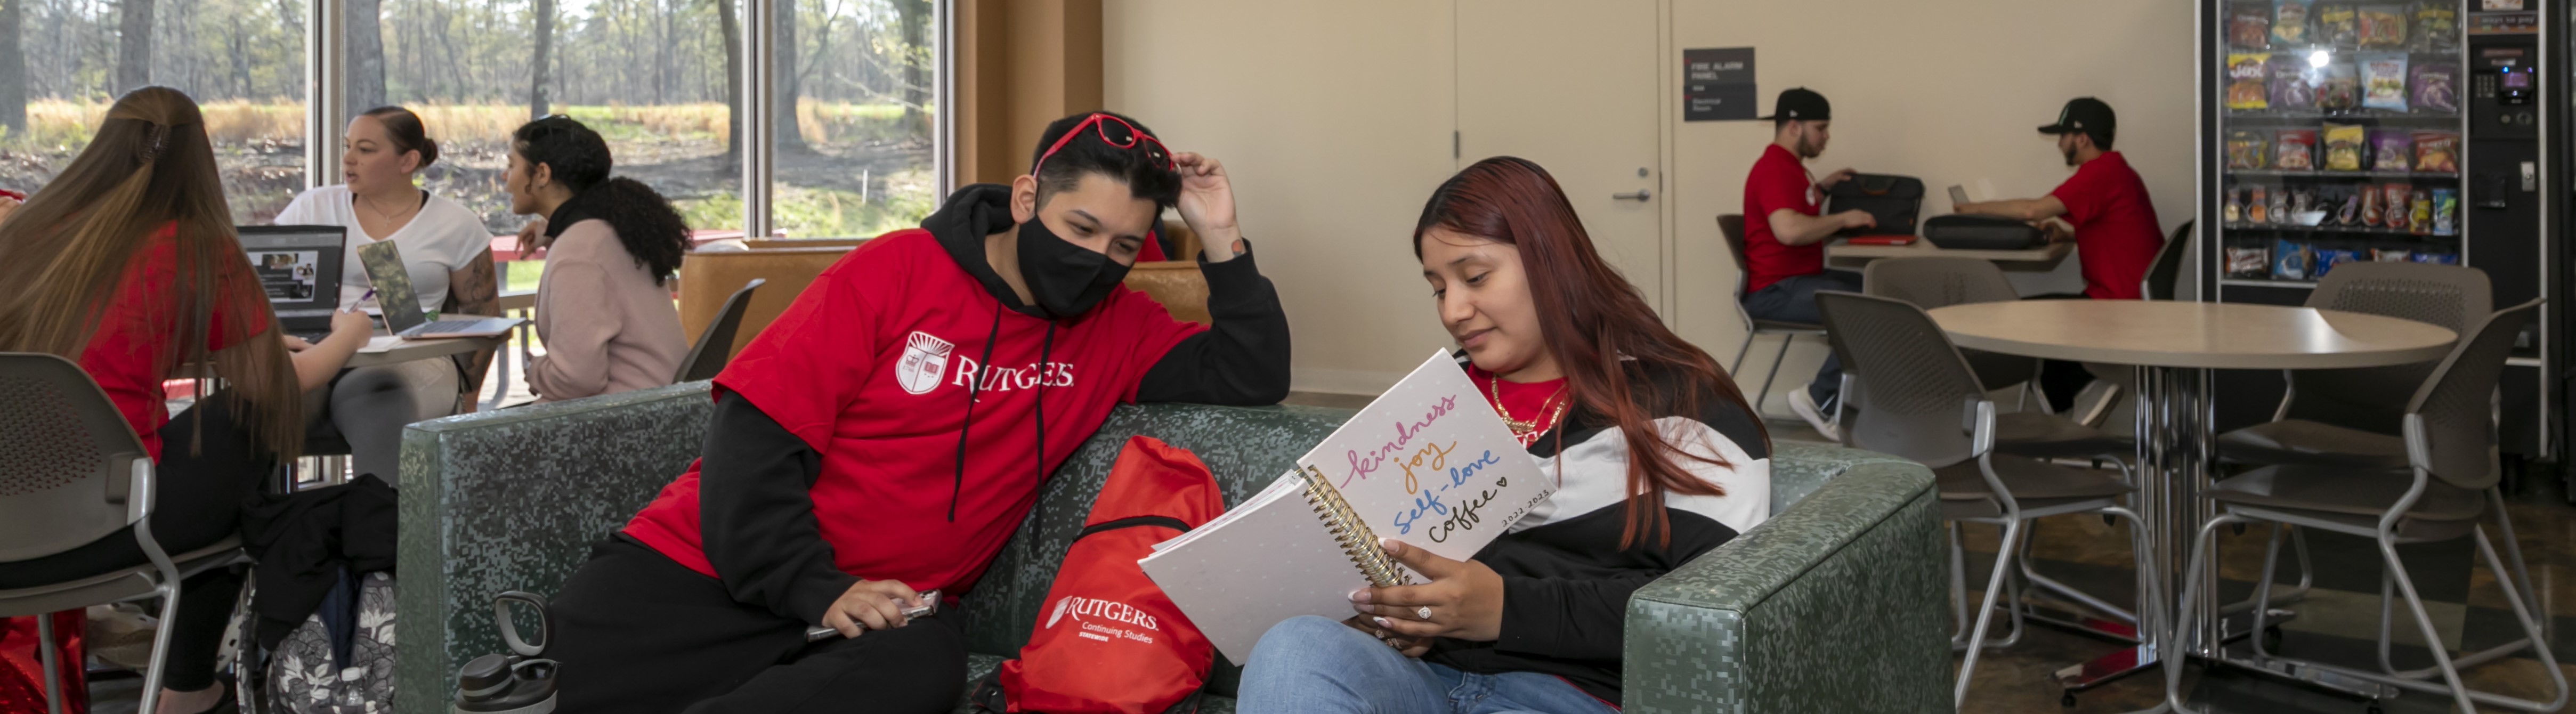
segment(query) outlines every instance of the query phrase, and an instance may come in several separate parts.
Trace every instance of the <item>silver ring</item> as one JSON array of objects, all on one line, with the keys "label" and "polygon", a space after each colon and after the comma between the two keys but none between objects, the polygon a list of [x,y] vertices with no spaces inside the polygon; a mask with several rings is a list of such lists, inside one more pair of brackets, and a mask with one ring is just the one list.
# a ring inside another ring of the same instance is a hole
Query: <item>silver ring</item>
[{"label": "silver ring", "polygon": [[1431,609],[1427,606],[1421,606],[1416,611],[1417,619],[1427,621],[1431,620]]}]

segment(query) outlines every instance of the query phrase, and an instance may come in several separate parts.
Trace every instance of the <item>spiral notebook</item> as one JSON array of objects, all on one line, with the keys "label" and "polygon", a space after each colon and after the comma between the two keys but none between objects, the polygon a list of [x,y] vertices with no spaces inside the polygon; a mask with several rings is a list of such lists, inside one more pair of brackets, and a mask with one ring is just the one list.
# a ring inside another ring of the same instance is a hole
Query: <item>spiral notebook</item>
[{"label": "spiral notebook", "polygon": [[1302,457],[1286,475],[1210,522],[1162,544],[1139,564],[1219,650],[1236,663],[1245,662],[1258,638],[1276,623],[1301,615],[1319,615],[1338,620],[1351,616],[1348,593],[1365,586],[1384,587],[1425,581],[1375,545],[1380,537],[1393,538],[1450,559],[1466,560],[1554,491],[1554,482],[1543,475],[1495,410],[1449,354],[1437,353]]}]

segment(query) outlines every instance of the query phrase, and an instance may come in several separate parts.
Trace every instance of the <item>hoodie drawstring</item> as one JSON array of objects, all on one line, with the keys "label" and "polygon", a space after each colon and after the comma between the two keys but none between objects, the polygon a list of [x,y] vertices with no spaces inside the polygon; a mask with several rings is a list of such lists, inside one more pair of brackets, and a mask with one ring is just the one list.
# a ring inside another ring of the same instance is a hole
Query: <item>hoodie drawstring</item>
[{"label": "hoodie drawstring", "polygon": [[970,379],[969,401],[965,414],[965,420],[960,429],[960,436],[952,482],[952,497],[947,516],[947,521],[953,523],[959,498],[962,491],[963,471],[965,464],[973,413],[981,387],[989,375],[991,355],[997,340],[1002,308],[998,300],[982,357]]}]

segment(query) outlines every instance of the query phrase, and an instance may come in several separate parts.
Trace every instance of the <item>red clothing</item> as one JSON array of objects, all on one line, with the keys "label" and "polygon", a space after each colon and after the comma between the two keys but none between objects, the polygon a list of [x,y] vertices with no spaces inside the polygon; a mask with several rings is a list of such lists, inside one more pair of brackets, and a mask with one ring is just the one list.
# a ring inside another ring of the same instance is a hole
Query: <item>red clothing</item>
[{"label": "red clothing", "polygon": [[1823,242],[1790,247],[1778,241],[1769,223],[1769,217],[1775,210],[1788,209],[1807,216],[1819,216],[1823,197],[1799,159],[1787,149],[1773,143],[1767,147],[1747,178],[1744,198],[1746,294],[1757,291],[1783,278],[1823,273]]},{"label": "red clothing", "polygon": [[2140,283],[2164,242],[2153,206],[2141,179],[2119,152],[2108,152],[2079,166],[2074,175],[2051,193],[2068,209],[2065,217],[2073,226],[2087,296],[2094,299],[2141,299]]},{"label": "red clothing", "polygon": [[[176,225],[165,225],[128,263],[118,288],[99,314],[98,326],[77,361],[117,407],[156,463],[163,447],[157,431],[169,418],[161,383],[174,356],[178,325],[176,289],[178,285]],[[211,311],[207,351],[218,351],[237,340],[227,332],[232,325],[247,331],[239,337],[257,335],[267,327],[265,296],[242,254],[217,265],[227,278],[217,286],[217,307]]]},{"label": "red clothing", "polygon": [[[738,394],[821,454],[821,472],[808,491],[821,537],[833,547],[836,569],[864,579],[897,579],[916,589],[968,590],[1033,505],[1044,478],[1093,434],[1116,403],[1134,402],[1141,377],[1173,346],[1206,327],[1174,319],[1150,297],[1119,285],[1092,311],[1072,320],[1052,322],[1005,308],[925,230],[908,228],[869,241],[829,268],[714,379],[718,388]],[[698,467],[695,463],[627,524],[623,532],[698,573],[718,577],[702,546]],[[1039,398],[1043,397],[1044,452],[1037,454]],[[983,382],[968,429],[970,383]],[[962,485],[958,485],[961,429],[966,432]]]}]

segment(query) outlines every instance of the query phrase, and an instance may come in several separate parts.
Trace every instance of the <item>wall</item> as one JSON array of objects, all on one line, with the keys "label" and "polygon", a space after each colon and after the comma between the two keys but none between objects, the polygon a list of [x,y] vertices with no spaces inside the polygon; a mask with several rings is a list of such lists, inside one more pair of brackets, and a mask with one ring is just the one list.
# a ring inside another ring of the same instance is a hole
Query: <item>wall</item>
[{"label": "wall", "polygon": [[[1449,341],[1438,326],[1406,241],[1423,199],[1459,164],[1449,155],[1455,105],[1453,2],[1434,0],[1255,2],[1244,0],[1102,0],[1104,103],[1150,123],[1178,150],[1203,151],[1226,162],[1264,271],[1277,282],[1294,331],[1297,389],[1373,393]],[[1835,139],[1818,165],[1921,176],[1931,188],[1926,213],[1947,212],[1946,185],[1963,184],[1978,198],[2042,195],[2069,174],[2050,142],[2033,131],[2073,96],[2100,96],[2121,112],[2120,148],[2144,176],[2168,230],[2192,213],[2193,91],[2193,3],[2165,0],[1919,2],[1915,0],[1668,0],[1667,39],[1675,48],[1755,46],[1762,94],[1804,84],[1835,101]],[[1730,301],[1739,275],[1714,227],[1714,215],[1739,211],[1743,176],[1770,137],[1767,122],[1681,123],[1667,124],[1668,184],[1660,194],[1673,197],[1675,304],[1667,316],[1682,334],[1725,361],[1743,338]],[[1776,392],[1804,382],[1823,350],[1820,343],[1795,350]],[[2027,281],[2035,290],[2080,288],[2070,260],[2058,273]],[[1745,365],[1754,385],[1768,364],[1759,356]]]},{"label": "wall", "polygon": [[1238,198],[1240,221],[1264,272],[1276,283],[1294,332],[1295,387],[1302,390],[1372,393],[1390,385],[1449,340],[1440,328],[1408,241],[1423,201],[1456,168],[1449,151],[1453,121],[1452,25],[1449,2],[1341,0],[1274,2],[1187,0],[1103,0],[1105,105],[1148,123],[1174,150],[1203,152],[1224,162]]},{"label": "wall", "polygon": [[[1673,0],[1669,26],[1674,48],[1756,47],[1756,77],[1765,112],[1781,89],[1806,85],[1833,103],[1832,139],[1825,153],[1809,165],[1818,175],[1843,167],[1920,177],[1927,185],[1926,216],[1949,212],[1948,185],[1964,185],[1974,200],[2045,195],[2071,173],[2050,138],[2033,130],[2054,120],[2065,99],[2098,96],[2119,113],[2116,147],[2140,171],[2167,232],[2193,216],[2194,3],[2171,0],[2096,0],[2080,3],[2027,0],[1924,2],[1917,0],[1811,0],[1800,2]],[[1714,215],[1741,212],[1744,176],[1772,136],[1770,122],[1680,122],[1672,130],[1676,300],[1667,317],[1681,334],[1724,360],[1732,358],[1745,333],[1731,304],[1739,274],[1715,226]],[[1770,411],[1786,414],[1780,394],[1807,382],[1825,351],[1820,340],[1801,342],[1781,371]],[[2081,290],[2072,257],[2049,275],[2016,277],[2025,293]],[[1776,344],[1765,339],[1743,366],[1748,389],[1756,387]]]},{"label": "wall", "polygon": [[1028,171],[1033,146],[1047,124],[1061,117],[1102,107],[1102,12],[1100,0],[957,0],[953,10],[957,19],[956,91],[961,97],[956,127],[959,184],[1006,183]]}]

